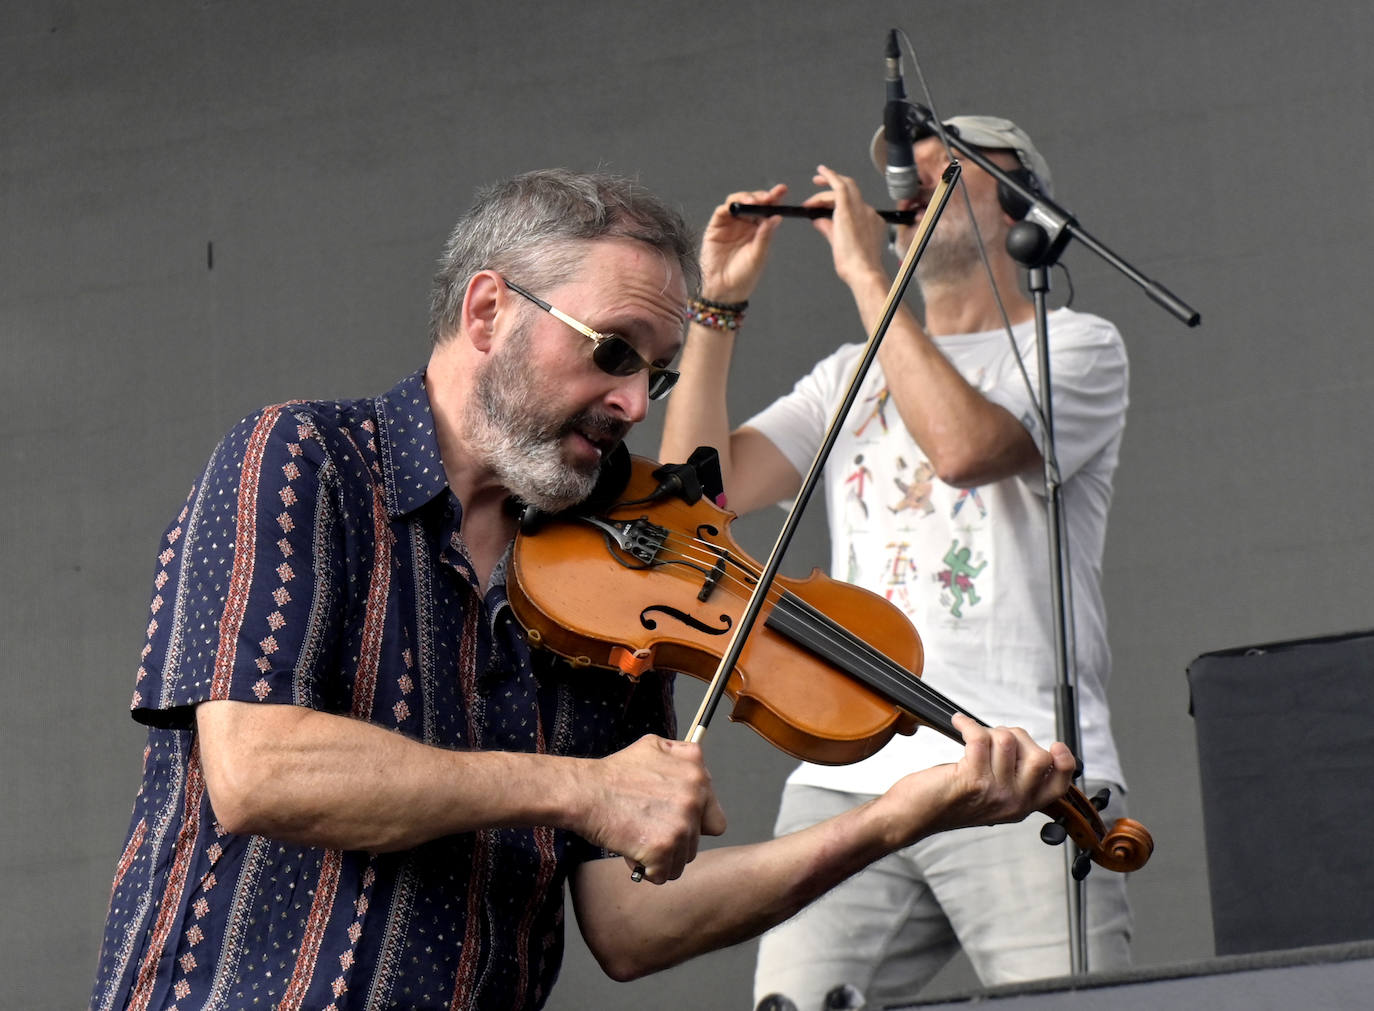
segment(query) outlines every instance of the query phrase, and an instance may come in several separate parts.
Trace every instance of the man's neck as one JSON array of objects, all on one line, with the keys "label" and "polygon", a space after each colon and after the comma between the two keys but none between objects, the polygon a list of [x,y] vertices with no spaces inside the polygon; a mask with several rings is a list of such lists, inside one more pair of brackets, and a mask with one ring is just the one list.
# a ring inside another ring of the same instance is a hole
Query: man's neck
[{"label": "man's neck", "polygon": [[464,450],[455,444],[446,445],[440,438],[440,450],[451,489],[461,508],[460,532],[466,549],[471,559],[481,586],[485,589],[495,568],[516,532],[516,521],[506,507],[509,492],[492,479],[476,480],[470,461]]},{"label": "man's neck", "polygon": [[453,365],[441,356],[435,356],[428,367],[426,379],[440,455],[449,485],[462,510],[461,533],[483,588],[489,581],[490,575],[515,533],[515,521],[504,509],[509,493],[490,470],[477,462],[479,458],[465,442],[461,397],[466,393],[461,383],[443,373]]},{"label": "man's neck", "polygon": [[931,338],[999,329],[1004,326],[1003,308],[1012,326],[1027,321],[1033,317],[1033,304],[1021,291],[1013,271],[1003,271],[997,282],[1002,299],[1000,305],[984,273],[980,270],[954,283],[926,283],[921,286],[924,305],[924,328]]}]

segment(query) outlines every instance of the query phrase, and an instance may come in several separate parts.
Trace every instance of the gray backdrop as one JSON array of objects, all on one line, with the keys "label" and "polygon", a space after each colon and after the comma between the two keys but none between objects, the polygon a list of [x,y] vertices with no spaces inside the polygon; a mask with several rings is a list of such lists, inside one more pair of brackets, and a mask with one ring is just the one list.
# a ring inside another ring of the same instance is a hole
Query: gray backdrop
[{"label": "gray backdrop", "polygon": [[[1116,663],[1111,695],[1135,812],[1154,832],[1158,852],[1133,882],[1139,964],[1156,965],[1210,956],[1212,944],[1195,746],[1183,668],[1208,649],[1371,626],[1364,570],[1372,555],[1367,430],[1371,196],[1374,12],[1367,3],[957,0],[906,3],[589,1],[573,4],[240,0],[6,0],[0,14],[0,324],[4,366],[0,776],[5,799],[0,831],[0,1006],[80,1007],[89,988],[112,871],[138,777],[142,733],[125,714],[144,625],[155,541],[218,437],[241,416],[267,401],[377,393],[424,361],[427,280],[443,237],[478,183],[553,163],[636,175],[699,223],[729,190],[786,180],[801,197],[818,160],[858,176],[874,203],[884,198],[864,151],[881,112],[883,36],[901,26],[915,43],[938,111],[1008,114],[1030,131],[1053,166],[1058,197],[1091,231],[1203,311],[1203,327],[1187,330],[1082,248],[1067,253],[1078,306],[1116,319],[1131,349],[1133,398],[1109,539],[1105,577]],[[800,221],[786,226],[743,336],[731,399],[737,417],[771,397],[837,341],[856,337],[850,298],[831,274],[825,243]],[[553,1007],[748,1006],[749,944],[630,986],[607,982],[574,941]],[[707,743],[735,842],[767,835],[788,760],[721,719]],[[816,516],[788,566],[799,574],[827,557]],[[741,521],[736,532],[756,553],[766,550],[781,514]],[[657,416],[633,440],[639,452],[657,447]],[[970,979],[957,965],[936,984],[956,988]],[[1322,734],[1320,699],[1301,718]]]}]

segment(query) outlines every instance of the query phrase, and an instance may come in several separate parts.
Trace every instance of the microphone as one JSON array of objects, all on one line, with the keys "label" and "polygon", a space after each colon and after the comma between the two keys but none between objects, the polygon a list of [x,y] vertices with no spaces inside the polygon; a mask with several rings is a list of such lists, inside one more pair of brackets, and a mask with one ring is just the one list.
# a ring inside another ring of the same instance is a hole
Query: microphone
[{"label": "microphone", "polygon": [[901,58],[896,29],[889,31],[885,53],[886,75],[886,102],[883,121],[887,148],[885,175],[889,195],[894,201],[913,198],[919,193],[920,181],[913,161],[912,148],[913,138],[907,115],[908,110],[901,67]]}]

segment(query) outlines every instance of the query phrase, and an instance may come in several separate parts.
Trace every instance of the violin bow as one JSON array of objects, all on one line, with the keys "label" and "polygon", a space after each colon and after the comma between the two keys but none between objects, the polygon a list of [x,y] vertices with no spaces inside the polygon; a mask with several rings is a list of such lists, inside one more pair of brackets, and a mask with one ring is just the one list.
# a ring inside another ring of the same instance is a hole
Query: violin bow
[{"label": "violin bow", "polygon": [[[882,315],[869,338],[844,397],[832,415],[825,436],[796,496],[741,616],[722,655],[698,710],[684,737],[687,743],[698,743],[702,740],[724,694],[730,674],[737,664],[749,634],[756,622],[805,508],[821,477],[824,465],[841,431],[844,422],[870,369],[932,232],[947,204],[962,169],[958,160],[952,160],[937,184],[887,296]],[[633,869],[631,877],[636,882],[643,880],[645,869],[641,864]]]}]

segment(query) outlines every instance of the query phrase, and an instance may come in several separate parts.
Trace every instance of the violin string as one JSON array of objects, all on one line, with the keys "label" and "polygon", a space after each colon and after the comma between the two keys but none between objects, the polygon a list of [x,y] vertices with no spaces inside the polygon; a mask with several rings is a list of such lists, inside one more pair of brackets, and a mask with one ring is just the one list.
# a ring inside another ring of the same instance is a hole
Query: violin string
[{"label": "violin string", "polygon": [[[923,696],[933,705],[943,708],[948,715],[959,713],[977,719],[880,651],[791,591],[769,587],[768,599],[776,610],[783,609],[812,621],[835,653],[844,652],[854,657],[853,663],[869,667],[890,680]],[[737,569],[756,586],[760,572],[737,559],[735,553],[702,538],[663,527],[665,534],[663,545],[670,545],[681,556],[680,560],[667,559],[668,563],[689,567],[708,578],[719,568],[723,592],[746,597],[751,590],[750,582],[730,570]],[[1052,817],[1061,818],[1070,835],[1080,847],[1095,854],[1104,849],[1116,827],[1109,833],[1092,803],[1075,787],[1071,786],[1065,796],[1043,811]],[[957,732],[928,721],[931,727],[959,741]],[[779,633],[807,648],[807,644],[779,629]],[[674,567],[671,574],[683,579],[681,571]],[[1120,869],[1134,869],[1145,862],[1142,858],[1137,865]],[[634,568],[656,568],[655,563]],[[825,659],[829,659],[821,650],[814,650]],[[919,718],[926,719],[920,712],[911,711]]]},{"label": "violin string", "polygon": [[[837,664],[842,666],[847,658],[851,670],[867,672],[871,678],[888,686],[887,697],[910,692],[938,711],[938,717],[947,721],[955,713],[970,714],[848,629],[834,621],[790,591],[770,586],[766,601],[775,608],[784,608],[801,615],[820,633]],[[731,567],[738,569],[757,583],[758,572],[736,559],[734,553],[720,548],[708,541],[688,535],[685,539],[676,531],[670,530],[665,542],[692,564],[712,568],[720,561],[726,562],[725,577],[737,596],[751,591],[745,580],[729,571]],[[915,713],[923,718],[929,714]]]},{"label": "violin string", "polygon": [[[890,686],[889,693],[898,694],[904,690],[921,697],[919,701],[936,709],[935,717],[944,722],[936,728],[957,737],[950,720],[955,713],[969,714],[900,665],[872,646],[849,629],[831,619],[802,598],[792,595],[784,597],[782,605],[811,620],[830,637],[832,651],[850,656],[852,666],[864,665],[872,679],[881,681]],[[915,714],[929,720],[931,713],[919,711]]]},{"label": "violin string", "polygon": [[[870,685],[891,701],[895,701],[914,711],[916,715],[945,722],[938,729],[951,732],[950,717],[961,709],[899,664],[795,594],[784,589],[770,595],[770,602],[779,612],[792,615],[823,640],[823,655],[837,665],[866,677]],[[908,693],[918,697],[914,703],[907,702],[901,697]]]},{"label": "violin string", "polygon": [[[870,673],[894,686],[894,692],[899,685],[925,697],[927,702],[944,710],[936,719],[943,718],[946,724],[942,726],[920,711],[912,713],[934,728],[962,744],[961,737],[948,721],[956,712],[977,719],[887,656],[792,592],[785,589],[770,588],[769,601],[776,608],[785,608],[810,619],[829,641],[835,653],[850,655],[852,668],[866,667]],[[1080,847],[1095,852],[1101,849],[1107,836],[1107,829],[1094,807],[1080,791],[1072,787],[1059,803],[1060,817]],[[734,554],[700,538],[685,538],[689,546],[702,546],[693,554],[681,547],[682,540],[672,530],[664,541],[694,565],[707,565],[707,558],[721,560],[756,579],[757,573],[741,562],[734,560]],[[738,596],[749,589],[744,580],[727,572],[725,590]]]}]

